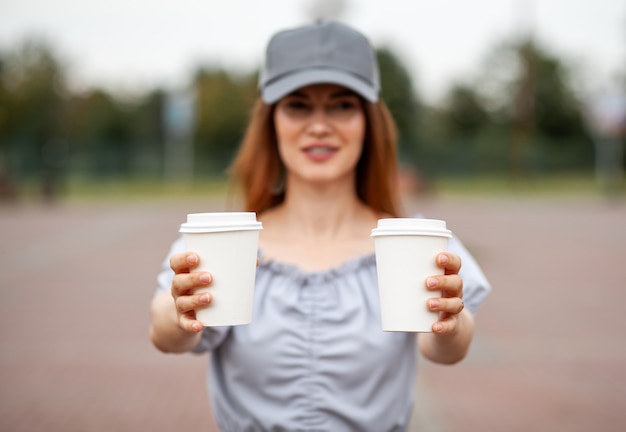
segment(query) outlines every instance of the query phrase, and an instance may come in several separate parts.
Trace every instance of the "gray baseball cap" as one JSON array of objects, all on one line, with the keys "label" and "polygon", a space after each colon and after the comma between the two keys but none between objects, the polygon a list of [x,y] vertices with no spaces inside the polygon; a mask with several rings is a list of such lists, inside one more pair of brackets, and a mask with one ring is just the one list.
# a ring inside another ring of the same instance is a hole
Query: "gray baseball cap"
[{"label": "gray baseball cap", "polygon": [[293,91],[308,85],[325,83],[341,85],[354,91],[372,103],[377,102],[380,89],[378,66],[375,53],[368,39],[362,34],[346,25],[331,21],[319,21],[314,24],[278,32],[271,38],[267,47],[265,63],[260,75],[259,89],[265,103],[272,104]]}]

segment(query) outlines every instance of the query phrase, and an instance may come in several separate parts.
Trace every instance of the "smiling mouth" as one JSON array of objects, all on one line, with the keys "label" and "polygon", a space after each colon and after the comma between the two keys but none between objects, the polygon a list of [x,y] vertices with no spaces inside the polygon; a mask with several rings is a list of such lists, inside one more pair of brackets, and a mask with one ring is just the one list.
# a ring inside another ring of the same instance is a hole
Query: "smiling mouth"
[{"label": "smiling mouth", "polygon": [[311,147],[304,149],[305,152],[309,154],[316,155],[323,155],[335,152],[337,151],[337,149],[332,147],[319,147],[315,146],[317,147]]}]

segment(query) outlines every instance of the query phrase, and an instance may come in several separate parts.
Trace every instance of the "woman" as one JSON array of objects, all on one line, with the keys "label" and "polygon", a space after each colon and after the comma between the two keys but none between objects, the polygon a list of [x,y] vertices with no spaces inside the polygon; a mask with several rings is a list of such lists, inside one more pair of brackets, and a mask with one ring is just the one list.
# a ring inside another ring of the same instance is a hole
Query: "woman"
[{"label": "woman", "polygon": [[454,363],[466,356],[473,333],[473,313],[490,289],[478,266],[456,238],[451,240],[449,252],[438,254],[437,261],[445,274],[418,281],[434,291],[427,308],[441,314],[431,333],[419,334],[381,331],[375,259],[370,233],[379,218],[401,216],[396,186],[395,127],[379,94],[378,71],[374,51],[366,38],[355,30],[335,22],[320,23],[278,33],[270,41],[260,82],[261,95],[232,170],[234,178],[242,185],[246,211],[255,211],[264,228],[260,235],[253,324],[244,326],[205,328],[195,319],[194,308],[211,305],[211,293],[194,294],[196,289],[212,284],[210,273],[189,272],[198,264],[198,256],[176,241],[159,279],[160,289],[152,303],[151,339],[158,348],[166,352],[211,351],[209,388],[217,422],[224,431],[289,430],[368,431],[404,430],[410,420],[417,345],[422,355],[437,363]]}]

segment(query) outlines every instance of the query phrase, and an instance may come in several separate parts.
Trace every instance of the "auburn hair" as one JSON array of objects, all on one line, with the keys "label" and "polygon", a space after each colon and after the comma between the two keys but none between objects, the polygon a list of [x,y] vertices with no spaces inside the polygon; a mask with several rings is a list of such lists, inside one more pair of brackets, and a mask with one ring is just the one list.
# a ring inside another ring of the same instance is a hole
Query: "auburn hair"
[{"label": "auburn hair", "polygon": [[[254,105],[250,121],[239,149],[230,168],[231,178],[243,193],[245,211],[261,213],[281,203],[285,199],[284,187],[278,187],[284,180],[284,169],[278,150],[276,133],[273,119],[274,105],[267,105],[259,98]],[[366,129],[363,151],[356,167],[356,193],[360,200],[378,214],[387,214],[393,217],[400,217],[399,198],[397,184],[397,134],[395,124],[385,103],[380,99],[377,103],[363,102],[366,119]]]}]

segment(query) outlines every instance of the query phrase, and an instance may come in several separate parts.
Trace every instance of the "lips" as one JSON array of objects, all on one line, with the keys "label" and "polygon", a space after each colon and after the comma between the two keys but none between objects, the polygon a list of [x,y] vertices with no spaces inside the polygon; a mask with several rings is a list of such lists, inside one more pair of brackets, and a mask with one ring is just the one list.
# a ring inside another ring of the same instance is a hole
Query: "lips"
[{"label": "lips", "polygon": [[331,158],[338,150],[338,148],[333,146],[327,145],[313,145],[303,148],[303,152],[311,159],[317,162],[322,162],[327,160]]}]

